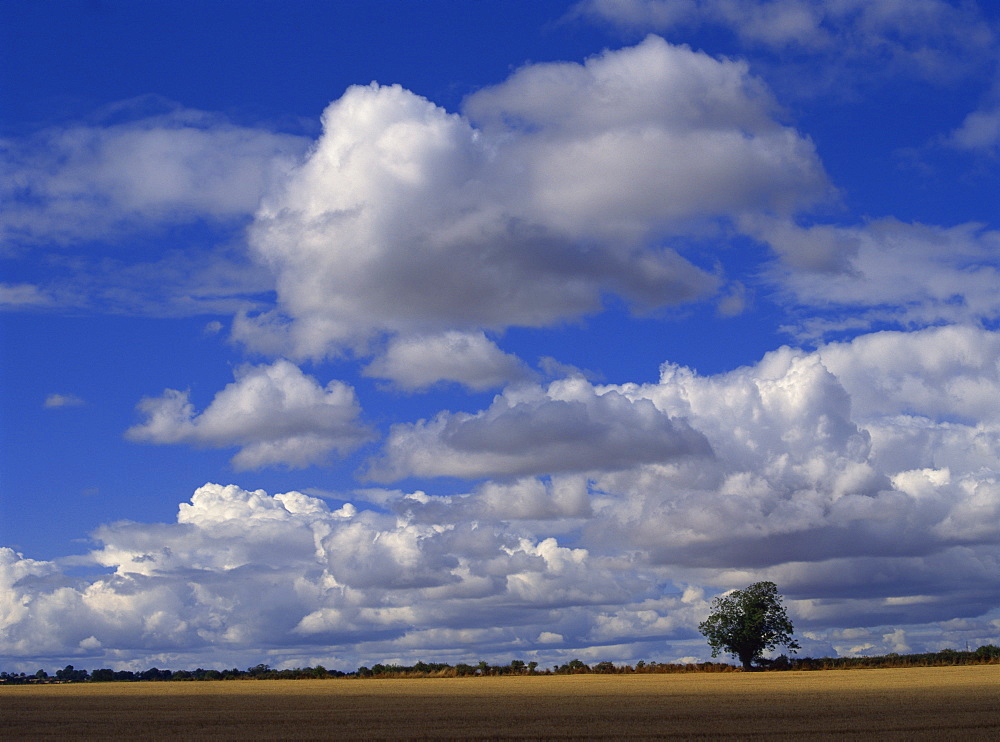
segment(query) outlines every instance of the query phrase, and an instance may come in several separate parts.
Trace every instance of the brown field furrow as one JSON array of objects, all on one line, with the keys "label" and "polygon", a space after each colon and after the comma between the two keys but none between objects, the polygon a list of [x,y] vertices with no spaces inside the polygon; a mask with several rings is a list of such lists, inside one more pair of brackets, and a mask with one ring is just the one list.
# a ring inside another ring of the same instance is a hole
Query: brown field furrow
[{"label": "brown field furrow", "polygon": [[1000,739],[1000,666],[989,666],[744,674],[606,675],[368,680],[235,681],[83,684],[0,687],[0,738],[17,740],[127,738],[147,740],[326,739],[791,739]]}]

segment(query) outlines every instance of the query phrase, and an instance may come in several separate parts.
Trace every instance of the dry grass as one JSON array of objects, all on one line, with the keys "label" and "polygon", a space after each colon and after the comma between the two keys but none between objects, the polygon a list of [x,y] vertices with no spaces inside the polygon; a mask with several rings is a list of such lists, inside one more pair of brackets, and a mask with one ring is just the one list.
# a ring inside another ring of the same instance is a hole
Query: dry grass
[{"label": "dry grass", "polygon": [[435,739],[590,738],[594,739],[713,738],[746,739],[1000,739],[1000,666],[958,667],[744,674],[596,675],[438,679],[257,681],[82,684],[0,687],[0,738],[21,740],[78,738],[187,739]]}]

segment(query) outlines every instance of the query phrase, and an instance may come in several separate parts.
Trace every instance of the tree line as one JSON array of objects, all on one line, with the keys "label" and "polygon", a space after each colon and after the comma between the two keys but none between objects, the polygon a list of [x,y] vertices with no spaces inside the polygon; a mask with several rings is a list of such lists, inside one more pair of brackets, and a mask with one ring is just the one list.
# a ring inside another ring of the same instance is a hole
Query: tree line
[{"label": "tree line", "polygon": [[[589,665],[577,658],[563,664],[541,669],[537,662],[512,661],[505,665],[492,665],[482,660],[474,665],[418,662],[413,665],[381,664],[362,666],[351,672],[328,669],[322,666],[277,670],[264,663],[249,668],[177,670],[153,668],[143,671],[117,670],[103,668],[90,671],[69,665],[51,674],[42,669],[33,674],[0,672],[0,684],[18,684],[96,682],[202,681],[211,680],[288,680],[303,679],[473,677],[513,675],[626,674],[656,673],[735,672],[740,669],[732,664],[707,662],[682,664],[639,661],[633,665],[604,661]],[[757,669],[764,671],[894,668],[986,664],[1000,664],[1000,647],[990,644],[971,651],[947,649],[932,653],[902,654],[851,657],[791,658],[782,655],[775,659],[758,660]]]}]

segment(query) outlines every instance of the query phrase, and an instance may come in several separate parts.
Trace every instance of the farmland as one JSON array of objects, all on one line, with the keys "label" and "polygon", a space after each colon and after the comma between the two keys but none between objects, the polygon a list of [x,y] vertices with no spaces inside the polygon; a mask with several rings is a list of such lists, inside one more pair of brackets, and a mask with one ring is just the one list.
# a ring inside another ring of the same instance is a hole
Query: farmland
[{"label": "farmland", "polygon": [[0,687],[0,736],[7,739],[105,738],[168,739],[269,739],[532,738],[699,738],[760,739],[782,735],[790,739],[943,739],[995,739],[1000,737],[1000,666],[979,666],[780,673],[585,675],[363,680],[241,681],[64,684]]}]

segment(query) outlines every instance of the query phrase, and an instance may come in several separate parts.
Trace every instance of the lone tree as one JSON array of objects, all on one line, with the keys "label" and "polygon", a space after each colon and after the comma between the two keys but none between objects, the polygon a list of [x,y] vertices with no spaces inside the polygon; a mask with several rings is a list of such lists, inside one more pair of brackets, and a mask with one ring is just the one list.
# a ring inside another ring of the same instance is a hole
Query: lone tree
[{"label": "lone tree", "polygon": [[780,646],[786,646],[792,653],[800,647],[792,638],[793,626],[787,615],[776,586],[773,582],[765,581],[755,583],[742,590],[737,590],[713,600],[711,615],[697,627],[707,639],[712,649],[712,658],[724,652],[738,658],[746,671],[753,671],[753,662],[762,659],[764,653]]}]

